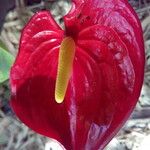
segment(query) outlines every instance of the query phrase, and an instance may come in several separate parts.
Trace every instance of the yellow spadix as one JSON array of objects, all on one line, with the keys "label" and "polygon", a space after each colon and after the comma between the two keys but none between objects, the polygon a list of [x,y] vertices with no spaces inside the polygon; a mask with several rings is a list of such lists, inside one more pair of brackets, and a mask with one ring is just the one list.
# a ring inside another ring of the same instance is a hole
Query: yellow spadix
[{"label": "yellow spadix", "polygon": [[71,75],[73,63],[74,58],[75,54],[75,44],[74,40],[70,37],[66,37],[62,42],[60,47],[59,54],[58,66],[57,73],[55,89],[55,99],[57,103],[62,103],[64,99],[66,92],[69,81]]}]

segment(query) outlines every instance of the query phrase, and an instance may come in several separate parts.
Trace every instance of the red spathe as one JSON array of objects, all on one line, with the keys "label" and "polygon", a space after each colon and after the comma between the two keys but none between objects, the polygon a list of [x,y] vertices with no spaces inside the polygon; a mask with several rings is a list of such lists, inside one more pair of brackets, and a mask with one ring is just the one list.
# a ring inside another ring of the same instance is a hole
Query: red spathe
[{"label": "red spathe", "polygon": [[[131,113],[138,99],[143,81],[144,67],[144,50],[141,26],[136,14],[126,0],[74,0],[72,10],[64,17],[65,27],[65,32],[60,28],[53,19],[51,15],[48,11],[42,11],[34,15],[24,29],[22,33],[18,55],[14,64],[11,70],[10,78],[12,98],[11,103],[13,109],[18,117],[28,126],[37,132],[44,135],[55,139],[62,143],[67,150],[92,150],[103,149],[107,144],[123,125]],[[62,41],[65,36],[70,36],[75,40],[76,48],[72,75],[70,79],[64,102],[61,104],[57,104],[54,98],[56,77],[58,61],[59,48]]]}]

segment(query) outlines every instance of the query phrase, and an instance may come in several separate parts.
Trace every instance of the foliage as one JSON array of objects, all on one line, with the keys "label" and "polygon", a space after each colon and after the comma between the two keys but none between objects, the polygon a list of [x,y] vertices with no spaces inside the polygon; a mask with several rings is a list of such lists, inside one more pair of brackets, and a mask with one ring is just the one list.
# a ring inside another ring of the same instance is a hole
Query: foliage
[{"label": "foliage", "polygon": [[14,61],[14,57],[0,45],[0,83],[4,82],[5,81],[9,78],[9,73],[11,66]]}]

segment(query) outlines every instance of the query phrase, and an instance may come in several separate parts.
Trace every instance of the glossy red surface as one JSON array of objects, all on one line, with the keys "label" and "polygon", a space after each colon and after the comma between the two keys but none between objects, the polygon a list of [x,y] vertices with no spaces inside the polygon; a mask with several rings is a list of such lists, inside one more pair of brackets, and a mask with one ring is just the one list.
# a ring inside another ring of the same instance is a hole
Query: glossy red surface
[{"label": "glossy red surface", "polygon": [[[143,81],[144,67],[144,50],[141,26],[136,14],[126,0],[74,0],[71,11],[64,17],[65,26],[66,28],[64,32],[56,23],[48,11],[42,11],[34,15],[24,29],[21,36],[19,52],[10,73],[11,89],[12,96],[11,103],[12,107],[17,116],[28,126],[37,132],[41,134],[55,139],[62,143],[67,150],[102,150],[123,125],[131,113],[138,99]],[[61,104],[56,104],[54,97],[59,48],[62,40],[67,36],[71,36],[75,41],[76,45],[76,49],[72,75],[68,87],[64,102]]]}]

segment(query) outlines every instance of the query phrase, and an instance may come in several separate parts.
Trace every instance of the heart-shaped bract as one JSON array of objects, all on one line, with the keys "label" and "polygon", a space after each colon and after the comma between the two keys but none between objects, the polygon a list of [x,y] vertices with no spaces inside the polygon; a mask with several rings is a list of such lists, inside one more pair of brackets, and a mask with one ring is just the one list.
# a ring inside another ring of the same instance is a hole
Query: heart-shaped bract
[{"label": "heart-shaped bract", "polygon": [[[62,143],[67,150],[92,150],[103,149],[107,144],[123,125],[131,113],[138,99],[143,81],[144,65],[144,50],[141,26],[136,14],[126,0],[74,0],[71,11],[64,17],[65,27],[65,31],[61,29],[53,19],[51,15],[48,11],[42,11],[35,14],[23,30],[20,43],[19,52],[10,74],[11,88],[12,97],[11,104],[13,109],[19,118],[28,126],[37,132],[41,134],[55,139]],[[55,100],[55,87],[58,64],[58,56],[61,43],[65,37],[71,37],[75,43],[75,55],[73,63],[72,72],[66,92],[64,101],[59,105]]]}]

